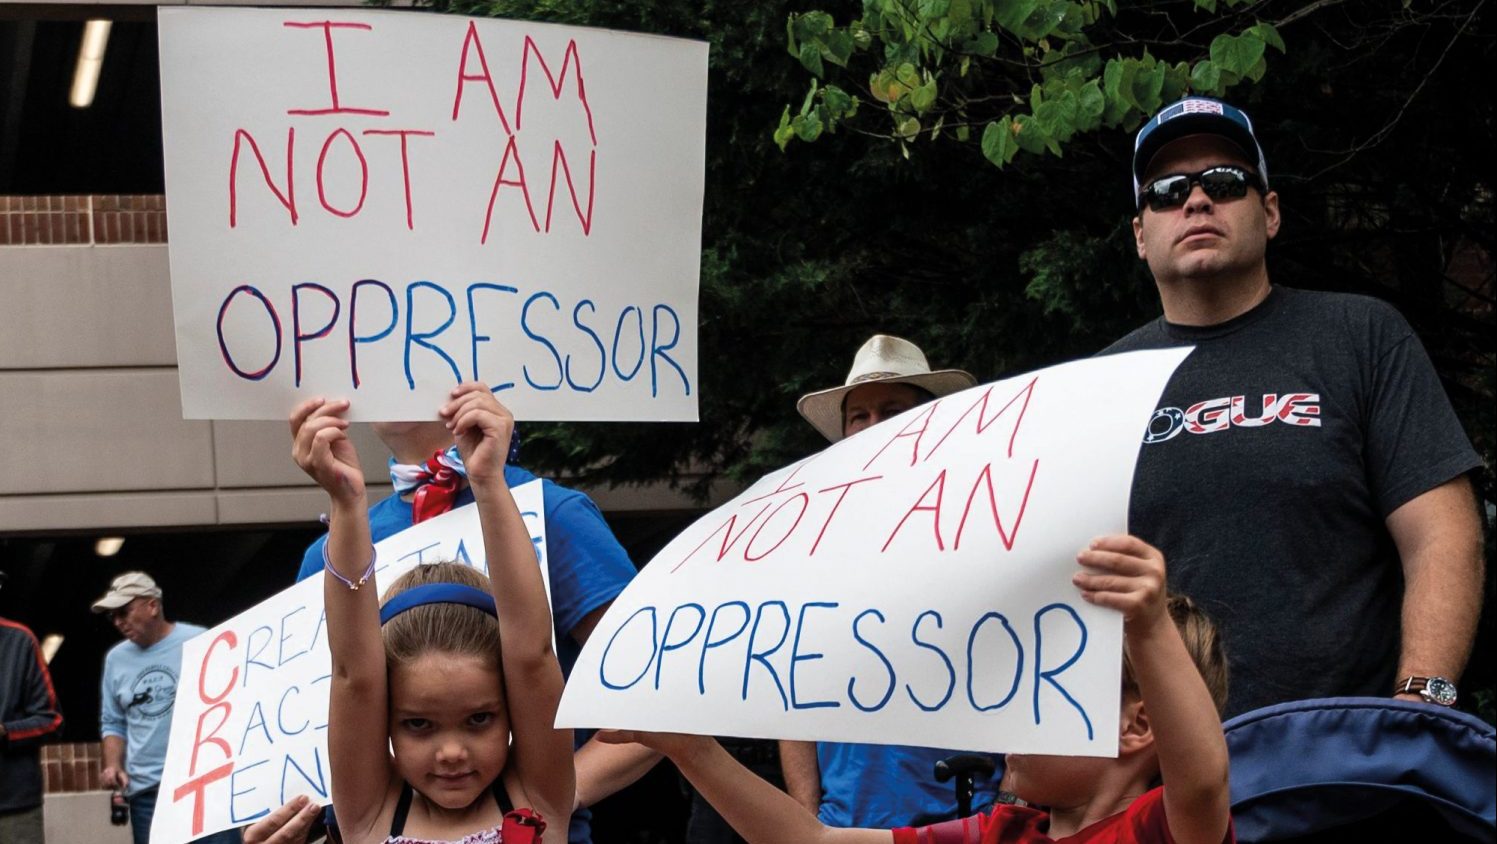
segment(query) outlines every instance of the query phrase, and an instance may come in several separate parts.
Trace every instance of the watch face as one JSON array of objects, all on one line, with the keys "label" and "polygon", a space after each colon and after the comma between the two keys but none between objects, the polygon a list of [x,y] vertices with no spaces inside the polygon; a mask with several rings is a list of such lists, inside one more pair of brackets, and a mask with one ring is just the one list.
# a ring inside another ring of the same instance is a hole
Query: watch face
[{"label": "watch face", "polygon": [[1453,706],[1457,699],[1457,690],[1455,685],[1448,680],[1438,677],[1431,677],[1422,693],[1428,701],[1444,706]]}]

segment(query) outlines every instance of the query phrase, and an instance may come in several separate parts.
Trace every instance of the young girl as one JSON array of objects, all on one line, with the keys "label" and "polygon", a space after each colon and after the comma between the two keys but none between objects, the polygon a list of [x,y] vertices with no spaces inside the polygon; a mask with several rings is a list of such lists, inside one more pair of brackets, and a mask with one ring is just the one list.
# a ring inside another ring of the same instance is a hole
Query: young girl
[{"label": "young girl", "polygon": [[619,731],[600,733],[603,740],[640,742],[665,753],[749,844],[1023,844],[1046,842],[1218,844],[1232,841],[1229,807],[1227,750],[1218,714],[1226,699],[1226,663],[1209,620],[1185,599],[1166,597],[1164,557],[1157,550],[1131,535],[1099,538],[1077,556],[1084,569],[1072,578],[1085,601],[1121,611],[1125,619],[1125,654],[1118,757],[1112,759],[1009,754],[1007,785],[1016,795],[1049,811],[1000,804],[989,814],[918,829],[881,830],[828,828],[794,799],[748,772],[708,737]]},{"label": "young girl", "polygon": [[439,412],[458,446],[477,505],[491,578],[459,564],[421,566],[398,579],[378,604],[363,475],[344,417],[349,401],[313,399],[300,405],[291,417],[295,461],[327,491],[331,500],[324,594],[332,669],[328,736],[334,804],[343,842],[392,842],[460,841],[464,844],[537,843],[549,817],[554,840],[565,841],[574,788],[571,731],[552,728],[564,681],[552,648],[552,620],[532,542],[502,475],[514,420],[483,383],[469,383],[458,386]]}]

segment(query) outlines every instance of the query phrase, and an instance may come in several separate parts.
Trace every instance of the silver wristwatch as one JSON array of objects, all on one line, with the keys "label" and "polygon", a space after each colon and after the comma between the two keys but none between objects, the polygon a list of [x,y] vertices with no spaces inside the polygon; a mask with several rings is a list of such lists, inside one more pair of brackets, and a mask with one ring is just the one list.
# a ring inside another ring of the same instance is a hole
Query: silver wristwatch
[{"label": "silver wristwatch", "polygon": [[1398,682],[1394,691],[1394,695],[1417,693],[1426,702],[1447,707],[1453,706],[1457,700],[1457,686],[1446,678],[1435,676],[1431,677],[1411,676]]}]

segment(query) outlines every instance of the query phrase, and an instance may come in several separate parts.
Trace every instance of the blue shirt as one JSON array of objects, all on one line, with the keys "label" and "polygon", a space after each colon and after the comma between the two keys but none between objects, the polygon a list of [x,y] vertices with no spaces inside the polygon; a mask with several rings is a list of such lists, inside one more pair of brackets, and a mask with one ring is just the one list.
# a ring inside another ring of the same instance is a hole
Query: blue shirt
[{"label": "blue shirt", "polygon": [[[819,742],[816,747],[823,796],[818,816],[822,823],[832,827],[888,829],[906,826],[921,826],[957,817],[954,780],[938,784],[934,777],[934,764],[961,751],[889,745]],[[984,811],[995,802],[1004,768],[1002,755],[992,754],[996,772],[989,778],[976,778],[972,812]]]},{"label": "blue shirt", "polygon": [[[595,504],[585,494],[556,484],[548,479],[542,481],[546,550],[558,659],[564,675],[569,675],[581,649],[569,633],[589,614],[617,598],[637,571]],[[413,525],[413,507],[397,495],[392,495],[371,506],[369,513],[372,541],[377,543]],[[298,576],[298,582],[321,572],[326,534],[306,549]],[[584,809],[573,815],[569,835],[571,844],[587,844],[590,840],[590,812]],[[505,465],[505,481],[512,489],[534,480],[537,476],[517,466]],[[463,487],[453,505],[456,509],[474,501],[471,488]],[[588,731],[577,730],[573,741],[579,748],[592,734]]]},{"label": "blue shirt", "polygon": [[167,747],[181,663],[183,643],[205,630],[199,626],[178,622],[166,637],[147,648],[142,648],[127,640],[115,645],[106,655],[101,683],[101,735],[122,737],[126,741],[125,770],[129,779],[126,795],[131,796],[159,786]]}]

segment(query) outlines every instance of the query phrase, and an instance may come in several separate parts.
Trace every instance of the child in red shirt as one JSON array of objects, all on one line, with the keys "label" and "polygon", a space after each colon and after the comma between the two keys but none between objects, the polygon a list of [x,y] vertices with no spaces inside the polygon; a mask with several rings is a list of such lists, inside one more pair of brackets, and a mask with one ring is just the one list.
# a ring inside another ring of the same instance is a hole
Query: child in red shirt
[{"label": "child in red shirt", "polygon": [[918,829],[877,830],[828,828],[792,798],[747,771],[710,737],[621,731],[600,733],[603,741],[640,742],[665,754],[749,844],[1026,844],[1042,842],[1162,842],[1166,844],[1219,844],[1233,841],[1229,810],[1227,750],[1219,715],[1226,698],[1226,664],[1212,624],[1186,599],[1165,594],[1165,561],[1159,551],[1136,537],[1119,535],[1096,539],[1076,557],[1083,569],[1072,577],[1084,600],[1123,613],[1125,639],[1119,746],[1116,759],[1009,754],[1005,786],[1029,803],[1050,807],[1048,811],[1000,804],[992,813]]}]

